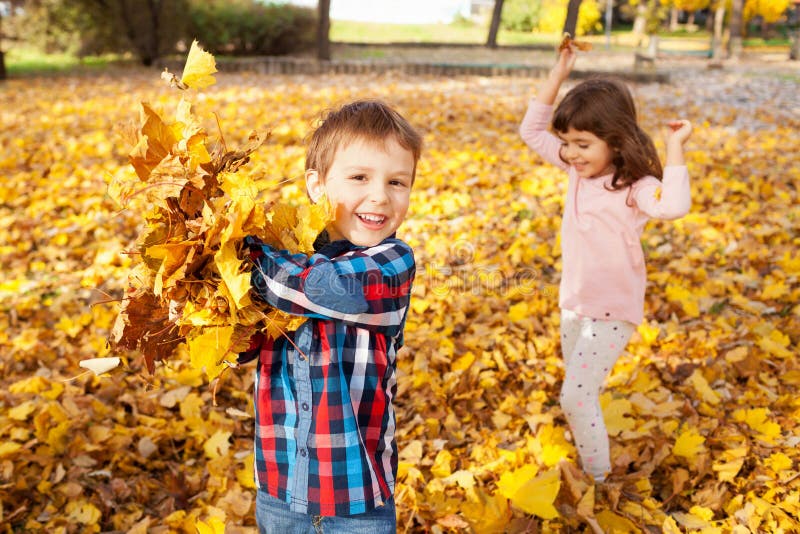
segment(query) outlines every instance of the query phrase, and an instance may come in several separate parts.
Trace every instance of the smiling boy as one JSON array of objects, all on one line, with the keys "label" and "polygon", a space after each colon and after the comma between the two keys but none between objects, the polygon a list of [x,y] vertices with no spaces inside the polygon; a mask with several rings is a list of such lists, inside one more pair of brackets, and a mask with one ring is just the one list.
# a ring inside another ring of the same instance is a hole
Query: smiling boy
[{"label": "smiling boy", "polygon": [[312,135],[306,155],[306,182],[308,195],[314,203],[328,197],[336,216],[317,240],[315,254],[310,258],[275,249],[248,237],[253,262],[252,291],[267,304],[291,314],[309,318],[299,329],[274,340],[258,335],[247,352],[240,354],[240,362],[258,358],[255,386],[255,466],[257,487],[256,517],[260,533],[309,532],[367,532],[374,534],[397,532],[393,497],[397,464],[393,400],[396,390],[396,354],[401,345],[415,267],[412,249],[394,235],[406,215],[422,143],[420,135],[399,114],[382,101],[355,101],[328,115]]}]

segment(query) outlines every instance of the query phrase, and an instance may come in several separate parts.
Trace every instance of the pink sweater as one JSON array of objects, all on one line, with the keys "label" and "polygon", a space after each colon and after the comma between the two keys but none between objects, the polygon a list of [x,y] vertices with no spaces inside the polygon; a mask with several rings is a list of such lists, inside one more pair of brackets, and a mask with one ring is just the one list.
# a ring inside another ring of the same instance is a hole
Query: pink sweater
[{"label": "pink sweater", "polygon": [[663,182],[652,176],[643,177],[629,188],[617,191],[606,190],[603,184],[610,184],[612,175],[588,179],[580,179],[574,170],[559,158],[561,141],[548,130],[553,107],[532,100],[519,130],[524,142],[545,160],[568,172],[568,186],[561,228],[562,270],[559,301],[560,307],[591,318],[628,321],[636,325],[642,322],[646,281],[646,272],[640,236],[648,219],[676,219],[688,213],[691,204],[688,172],[685,166],[665,166]]}]

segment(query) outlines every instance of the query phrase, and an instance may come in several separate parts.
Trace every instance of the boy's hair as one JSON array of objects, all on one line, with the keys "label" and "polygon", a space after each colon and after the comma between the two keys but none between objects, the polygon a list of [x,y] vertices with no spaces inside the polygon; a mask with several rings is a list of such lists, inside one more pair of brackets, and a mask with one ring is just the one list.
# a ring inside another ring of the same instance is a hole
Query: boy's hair
[{"label": "boy's hair", "polygon": [[311,136],[306,155],[305,170],[316,170],[322,179],[326,177],[338,149],[357,139],[382,144],[392,137],[404,148],[412,153],[414,161],[413,179],[422,148],[422,137],[401,115],[387,104],[379,100],[358,100],[345,105],[339,109],[328,113]]},{"label": "boy's hair", "polygon": [[611,184],[611,190],[624,189],[645,176],[652,175],[660,180],[662,176],[662,166],[652,139],[638,125],[635,103],[627,86],[619,80],[608,78],[597,78],[587,80],[577,85],[567,93],[554,112],[552,126],[555,131],[565,133],[571,128],[581,131],[588,131],[606,142],[615,153],[613,160],[616,169]]}]

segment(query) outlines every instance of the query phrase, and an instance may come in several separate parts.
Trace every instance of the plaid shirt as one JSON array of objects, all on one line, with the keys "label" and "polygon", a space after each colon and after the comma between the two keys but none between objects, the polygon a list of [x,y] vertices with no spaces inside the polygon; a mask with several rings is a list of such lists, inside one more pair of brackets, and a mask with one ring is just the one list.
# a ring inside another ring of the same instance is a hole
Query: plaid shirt
[{"label": "plaid shirt", "polygon": [[249,350],[239,355],[240,363],[259,357],[255,385],[255,465],[257,487],[290,504],[293,511],[315,515],[350,515],[368,512],[392,497],[397,467],[394,408],[391,404],[396,391],[396,352],[400,348],[415,270],[412,248],[392,236],[374,247],[359,247],[342,240],[323,245],[311,258],[278,250],[247,237],[254,263],[251,282],[253,292],[273,307],[291,314],[310,318],[299,329],[273,340],[260,334],[252,340]]}]

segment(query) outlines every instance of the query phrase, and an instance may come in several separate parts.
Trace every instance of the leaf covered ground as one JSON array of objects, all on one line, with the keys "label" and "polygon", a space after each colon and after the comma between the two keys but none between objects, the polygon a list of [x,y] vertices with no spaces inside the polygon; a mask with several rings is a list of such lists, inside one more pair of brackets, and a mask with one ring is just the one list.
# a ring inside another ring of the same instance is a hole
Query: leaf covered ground
[{"label": "leaf covered ground", "polygon": [[[425,133],[425,148],[402,236],[415,248],[419,271],[399,369],[398,409],[400,460],[397,494],[400,530],[411,532],[673,532],[796,532],[800,526],[800,367],[796,359],[800,332],[800,213],[798,209],[800,104],[796,77],[762,77],[728,70],[676,77],[671,85],[633,85],[645,127],[660,142],[659,128],[667,119],[685,115],[696,124],[687,155],[693,190],[692,213],[677,222],[650,223],[643,237],[650,280],[645,321],[610,376],[603,400],[615,471],[610,483],[595,489],[571,467],[577,459],[557,399],[562,372],[558,343],[557,291],[560,262],[557,238],[565,181],[524,146],[515,131],[537,80],[379,76],[305,77],[226,75],[194,101],[199,110],[216,113],[229,145],[244,145],[252,129],[272,132],[241,172],[272,181],[286,202],[302,202],[303,140],[322,111],[356,97],[375,96],[391,102]],[[120,209],[107,194],[108,183],[133,172],[118,128],[136,118],[141,100],[171,110],[178,98],[149,71],[120,71],[101,76],[11,80],[0,89],[0,262],[0,525],[4,532],[211,532],[226,523],[228,532],[253,532],[251,367],[227,373],[213,406],[207,379],[185,359],[169,360],[149,376],[136,353],[124,353],[124,365],[102,377],[82,373],[79,360],[110,355],[107,340],[134,257],[130,253],[143,221],[141,212]]]}]

